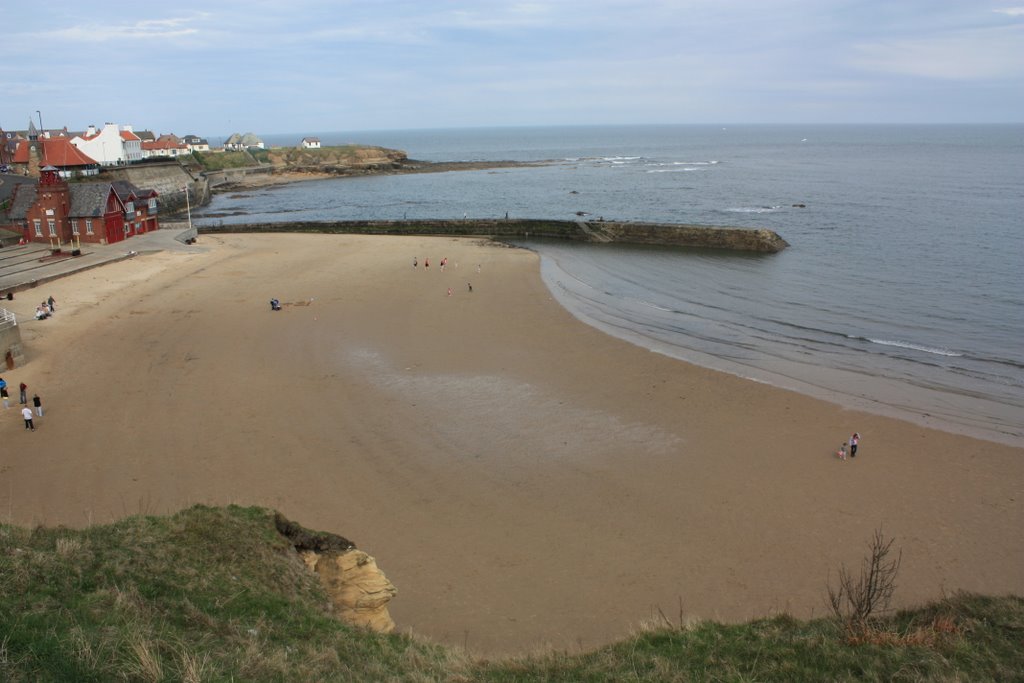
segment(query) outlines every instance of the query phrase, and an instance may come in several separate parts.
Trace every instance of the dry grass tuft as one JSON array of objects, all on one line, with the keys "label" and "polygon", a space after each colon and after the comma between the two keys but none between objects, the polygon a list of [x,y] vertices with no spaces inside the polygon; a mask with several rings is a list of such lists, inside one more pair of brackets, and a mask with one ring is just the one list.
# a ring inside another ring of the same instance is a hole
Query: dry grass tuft
[{"label": "dry grass tuft", "polygon": [[200,655],[190,652],[183,647],[179,654],[181,680],[185,683],[201,683],[207,676],[209,665],[209,658],[207,654]]},{"label": "dry grass tuft", "polygon": [[163,667],[154,645],[145,640],[139,638],[132,641],[130,648],[132,659],[128,664],[127,670],[133,676],[145,681],[150,681],[155,683],[164,679]]},{"label": "dry grass tuft", "polygon": [[59,556],[66,558],[70,557],[76,553],[82,546],[81,540],[65,537],[57,539],[55,546],[56,554]]}]

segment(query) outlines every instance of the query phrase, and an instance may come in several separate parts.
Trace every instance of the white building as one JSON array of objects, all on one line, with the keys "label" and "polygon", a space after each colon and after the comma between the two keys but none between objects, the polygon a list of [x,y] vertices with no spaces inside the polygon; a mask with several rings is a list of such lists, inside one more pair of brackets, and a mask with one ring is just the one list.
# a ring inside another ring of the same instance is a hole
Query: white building
[{"label": "white building", "polygon": [[132,163],[143,159],[143,154],[141,146],[141,138],[135,134],[131,125],[124,125],[120,133],[125,153],[125,158],[128,163]]},{"label": "white building", "polygon": [[195,135],[184,135],[182,141],[188,148],[190,152],[209,152],[210,150],[209,144],[207,140]]},{"label": "white building", "polygon": [[[84,134],[73,137],[70,142],[86,155],[95,160],[102,166],[122,165],[129,162],[121,132],[116,124],[106,123],[102,130],[97,131],[94,126],[90,126]],[[137,157],[141,159],[141,148]]]},{"label": "white building", "polygon": [[319,138],[313,137],[306,137],[301,140],[301,147],[305,149],[317,149],[321,148],[321,143]]}]

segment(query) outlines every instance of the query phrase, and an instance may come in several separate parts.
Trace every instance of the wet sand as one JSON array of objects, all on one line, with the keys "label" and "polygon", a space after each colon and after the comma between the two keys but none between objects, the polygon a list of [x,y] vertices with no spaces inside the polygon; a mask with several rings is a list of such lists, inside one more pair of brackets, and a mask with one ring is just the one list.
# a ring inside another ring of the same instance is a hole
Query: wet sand
[{"label": "wet sand", "polygon": [[[22,380],[41,395],[47,413],[27,432],[14,406],[0,423],[0,508],[4,521],[25,525],[105,523],[128,514],[171,512],[195,503],[257,505],[275,508],[304,525],[343,534],[372,555],[399,590],[391,611],[400,629],[487,655],[592,647],[623,637],[640,622],[659,615],[739,620],[786,611],[800,617],[823,614],[826,581],[841,563],[856,565],[876,527],[895,537],[904,554],[896,602],[910,606],[955,590],[1024,594],[1024,450],[852,410],[667,358],[590,329],[558,306],[540,280],[536,254],[474,239],[313,235],[202,236],[205,253],[150,253],[45,285],[58,302],[54,319],[21,323],[28,364],[3,375],[13,388]],[[857,459],[840,462],[833,452],[853,430],[863,435]],[[272,296],[286,304],[281,312],[269,312]]]}]

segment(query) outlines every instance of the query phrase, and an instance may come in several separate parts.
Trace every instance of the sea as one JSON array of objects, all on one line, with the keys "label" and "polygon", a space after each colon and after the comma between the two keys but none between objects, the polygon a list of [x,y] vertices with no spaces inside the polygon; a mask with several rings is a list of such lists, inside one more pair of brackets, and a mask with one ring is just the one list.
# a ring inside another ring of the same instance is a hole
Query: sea
[{"label": "sea", "polygon": [[543,161],[541,165],[425,174],[389,175],[318,180],[218,196],[195,215],[199,225],[296,220],[459,218],[538,218],[662,222],[772,229],[792,245],[778,254],[522,240],[518,244],[540,254],[542,278],[556,300],[581,321],[655,352],[838,403],[951,431],[1022,446],[1024,435],[1024,125],[673,125],[540,127],[306,133],[263,137],[269,145],[296,145],[303,136],[318,136],[324,145],[356,143],[403,149],[410,158],[427,161]]}]

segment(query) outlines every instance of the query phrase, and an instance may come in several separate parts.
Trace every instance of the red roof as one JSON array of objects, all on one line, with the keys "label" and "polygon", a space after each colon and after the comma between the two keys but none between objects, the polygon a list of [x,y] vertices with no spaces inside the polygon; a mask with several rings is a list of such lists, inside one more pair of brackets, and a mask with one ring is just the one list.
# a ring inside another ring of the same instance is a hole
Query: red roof
[{"label": "red roof", "polygon": [[143,150],[178,149],[187,149],[186,145],[177,142],[177,144],[170,140],[166,140],[149,141],[143,140],[141,146]]},{"label": "red roof", "polygon": [[123,140],[128,141],[140,140],[140,138],[131,131],[124,130],[119,132]]},{"label": "red roof", "polygon": [[[83,153],[66,138],[58,137],[39,140],[42,150],[41,165],[52,165],[57,167],[94,166],[97,162]],[[27,164],[29,159],[29,141],[20,141],[14,156],[14,163]]]}]

